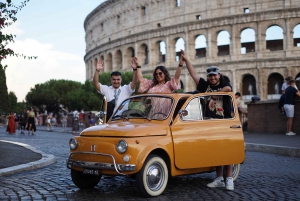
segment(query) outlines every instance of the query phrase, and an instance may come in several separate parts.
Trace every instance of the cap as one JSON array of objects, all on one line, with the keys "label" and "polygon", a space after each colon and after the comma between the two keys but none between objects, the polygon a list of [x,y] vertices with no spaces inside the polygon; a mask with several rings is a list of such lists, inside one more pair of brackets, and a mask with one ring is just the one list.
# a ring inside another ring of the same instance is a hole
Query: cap
[{"label": "cap", "polygon": [[220,73],[219,68],[216,66],[209,66],[211,67],[207,68],[206,73],[207,71],[207,75],[213,74],[216,75]]}]

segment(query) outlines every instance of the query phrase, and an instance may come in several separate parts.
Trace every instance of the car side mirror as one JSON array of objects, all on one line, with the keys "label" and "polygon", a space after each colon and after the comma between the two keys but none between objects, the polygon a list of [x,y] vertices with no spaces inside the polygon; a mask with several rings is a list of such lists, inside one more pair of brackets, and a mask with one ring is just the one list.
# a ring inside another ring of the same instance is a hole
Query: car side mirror
[{"label": "car side mirror", "polygon": [[179,115],[182,116],[187,116],[188,115],[188,111],[186,110],[179,110]]}]

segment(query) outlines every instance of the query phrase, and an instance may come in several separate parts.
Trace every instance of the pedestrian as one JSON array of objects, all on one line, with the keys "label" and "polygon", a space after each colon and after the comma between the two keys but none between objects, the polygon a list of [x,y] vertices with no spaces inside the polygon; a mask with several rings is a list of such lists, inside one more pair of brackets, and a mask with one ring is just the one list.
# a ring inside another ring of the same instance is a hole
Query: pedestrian
[{"label": "pedestrian", "polygon": [[133,74],[132,81],[127,85],[125,85],[121,86],[122,79],[121,74],[120,72],[116,71],[112,72],[110,80],[112,85],[110,86],[104,85],[98,82],[99,79],[100,71],[104,69],[104,63],[100,58],[99,61],[98,61],[93,79],[93,83],[97,91],[106,97],[108,102],[107,116],[106,121],[108,121],[112,114],[122,102],[132,94],[135,90],[136,85],[137,81],[137,72],[136,74],[137,69],[132,66],[133,70]]},{"label": "pedestrian", "polygon": [[26,134],[24,132],[26,127],[27,119],[27,113],[25,109],[24,110],[23,108],[22,113],[20,116],[20,121],[21,133],[19,134]]},{"label": "pedestrian", "polygon": [[285,114],[284,105],[284,98],[285,94],[282,94],[280,98],[278,103],[278,107],[280,111],[280,114],[283,115]]},{"label": "pedestrian", "polygon": [[6,118],[8,119],[8,123],[7,125],[6,132],[9,132],[9,134],[14,134],[16,130],[15,128],[14,113],[11,111],[7,116]]},{"label": "pedestrian", "polygon": [[244,102],[241,98],[241,96],[240,92],[236,92],[235,94],[236,102],[239,114],[240,120],[243,124],[242,118],[243,116],[247,116],[247,112],[246,108],[245,110],[246,106]]},{"label": "pedestrian", "polygon": [[[185,54],[183,50],[181,56],[185,62],[188,70],[192,78],[197,86],[197,90],[202,93],[207,92],[231,92],[232,88],[230,84],[226,82],[220,72],[219,68],[216,66],[211,66],[206,69],[207,81],[199,77],[196,72],[194,68],[188,59]],[[234,190],[234,185],[232,176],[233,172],[233,165],[227,165],[223,166],[216,166],[216,171],[217,177],[210,183],[206,185],[211,188],[218,187],[226,187],[227,190]],[[217,109],[213,110],[211,109],[216,101],[220,101],[218,97],[210,96],[207,102],[206,108],[210,108],[205,110],[205,116],[213,118],[231,118],[231,98],[226,96],[222,97],[223,110],[222,114],[219,114]],[[224,184],[223,172],[224,168],[226,172],[226,180]]]},{"label": "pedestrian", "polygon": [[90,127],[95,125],[95,117],[93,113],[91,113],[90,118],[89,124],[90,122]]},{"label": "pedestrian", "polygon": [[[289,85],[288,83],[290,80],[294,80],[292,76],[287,76],[289,77],[285,78],[286,81],[282,84],[281,91],[282,89],[282,94],[284,94],[287,87],[288,89]],[[295,84],[295,88],[298,90],[297,86]]]},{"label": "pedestrian", "polygon": [[291,80],[289,81],[288,82],[289,86],[286,89],[284,95],[285,93],[284,100],[284,108],[287,118],[287,130],[286,135],[292,136],[297,134],[291,131],[293,123],[294,113],[294,100],[295,96],[296,96],[300,97],[300,93],[295,87],[295,80]]},{"label": "pedestrian", "polygon": [[81,112],[80,110],[79,119],[79,125],[83,125],[84,117],[84,108],[82,108]]},{"label": "pedestrian", "polygon": [[15,129],[15,130],[19,129],[19,122],[20,118],[19,120],[19,115],[16,113],[14,113]]},{"label": "pedestrian", "polygon": [[62,113],[61,119],[62,125],[62,131],[66,131],[67,121],[68,118],[66,113]]},{"label": "pedestrian", "polygon": [[36,133],[35,115],[34,108],[31,108],[30,112],[28,114],[27,127],[28,133],[29,135],[31,130],[31,133],[33,136],[35,131]]},{"label": "pedestrian", "polygon": [[47,116],[47,130],[52,130],[51,116],[49,113]]}]

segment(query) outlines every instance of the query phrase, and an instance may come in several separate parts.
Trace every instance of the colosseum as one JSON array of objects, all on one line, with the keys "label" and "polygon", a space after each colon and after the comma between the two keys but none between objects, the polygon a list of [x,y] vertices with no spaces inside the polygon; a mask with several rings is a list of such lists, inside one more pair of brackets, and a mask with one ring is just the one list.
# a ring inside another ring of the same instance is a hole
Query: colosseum
[{"label": "colosseum", "polygon": [[[180,49],[184,49],[200,77],[206,78],[205,70],[208,66],[217,65],[226,79],[231,83],[234,92],[240,91],[244,100],[249,100],[253,95],[257,95],[263,100],[279,99],[281,92],[281,86],[287,76],[291,75],[296,78],[300,77],[300,0],[156,0],[107,0],[94,9],[86,18],[84,22],[86,49],[86,54],[84,58],[86,65],[86,80],[92,80],[97,60],[103,59],[105,63],[105,72],[117,70],[122,72],[131,70],[130,63],[132,56],[137,56],[142,65],[143,75],[152,75],[153,69],[160,64],[167,67],[172,76],[175,72],[180,54]],[[181,78],[185,91],[195,91],[195,84],[192,80],[186,68],[183,68]],[[300,83],[296,82],[299,89]]]}]

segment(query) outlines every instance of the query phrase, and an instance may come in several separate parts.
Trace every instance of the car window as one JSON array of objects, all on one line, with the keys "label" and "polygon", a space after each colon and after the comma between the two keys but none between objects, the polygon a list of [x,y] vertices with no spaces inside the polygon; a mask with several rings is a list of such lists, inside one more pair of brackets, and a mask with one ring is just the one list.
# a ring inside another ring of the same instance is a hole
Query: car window
[{"label": "car window", "polygon": [[141,118],[156,119],[161,120],[166,119],[169,115],[172,108],[173,101],[174,100],[169,97],[157,96],[153,95],[155,96],[144,96],[132,97],[126,100],[121,104],[113,117],[113,119],[120,118]]},{"label": "car window", "polygon": [[182,116],[182,120],[200,120],[204,119],[202,117],[201,105],[199,103],[199,98],[197,97],[193,99],[192,99],[186,107],[185,110],[188,112],[186,116]]},{"label": "car window", "polygon": [[212,96],[202,96],[200,97],[203,115],[204,115],[203,119],[205,120],[212,119],[226,119],[234,117],[234,110],[232,97],[229,95],[214,95]]}]

